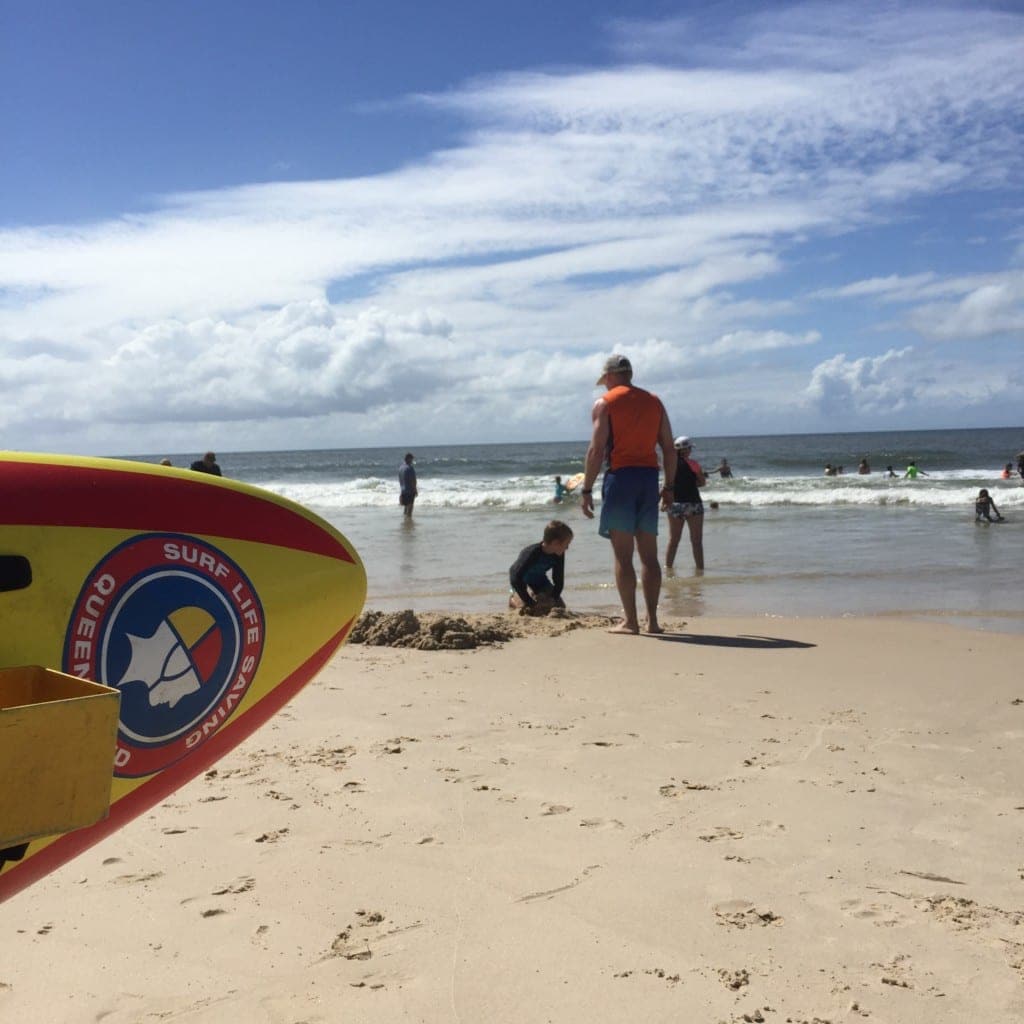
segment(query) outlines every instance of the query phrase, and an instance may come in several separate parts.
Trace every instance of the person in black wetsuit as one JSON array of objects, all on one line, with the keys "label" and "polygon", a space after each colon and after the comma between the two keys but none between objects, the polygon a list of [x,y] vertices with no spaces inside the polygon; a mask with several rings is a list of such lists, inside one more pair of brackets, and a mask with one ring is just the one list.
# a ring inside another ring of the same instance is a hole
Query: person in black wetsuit
[{"label": "person in black wetsuit", "polygon": [[690,458],[693,446],[689,437],[682,436],[675,438],[674,445],[677,454],[677,465],[671,504],[663,503],[663,508],[668,510],[670,535],[666,551],[666,568],[672,568],[683,530],[684,524],[688,526],[695,567],[700,574],[704,569],[704,560],[702,540],[704,509],[699,489],[706,484],[705,474],[699,462]]},{"label": "person in black wetsuit", "polygon": [[508,605],[512,608],[521,608],[524,614],[545,615],[554,607],[565,608],[561,595],[564,585],[564,556],[573,538],[573,532],[567,524],[554,519],[545,528],[541,542],[530,545],[523,549],[509,571],[511,591]]}]

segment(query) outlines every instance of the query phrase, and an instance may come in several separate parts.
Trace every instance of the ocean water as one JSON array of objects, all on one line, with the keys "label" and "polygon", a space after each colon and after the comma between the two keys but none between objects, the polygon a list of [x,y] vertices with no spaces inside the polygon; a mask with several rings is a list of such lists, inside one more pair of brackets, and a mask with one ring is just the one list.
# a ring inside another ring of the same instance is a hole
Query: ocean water
[{"label": "ocean water", "polygon": [[[705,574],[695,576],[686,535],[662,592],[662,614],[690,619],[701,615],[898,616],[948,620],[986,630],[1024,632],[1024,588],[1020,579],[1024,538],[1024,481],[999,479],[1003,465],[1024,448],[1024,428],[696,438],[694,455],[708,470],[727,456],[735,474],[730,481],[711,476],[705,490]],[[397,473],[405,448],[217,453],[224,474],[280,493],[312,509],[343,532],[363,557],[369,576],[368,608],[497,612],[507,605],[507,569],[523,546],[538,539],[548,519],[563,518],[576,532],[567,557],[566,601],[572,610],[616,611],[610,547],[574,501],[553,505],[553,479],[582,470],[587,441],[571,442],[423,447],[414,445],[420,492],[411,521],[403,517],[397,501]],[[1007,520],[1001,525],[975,525],[972,501],[981,487],[987,487]],[[928,475],[911,482],[901,477],[910,458]],[[826,462],[846,466],[844,476],[824,477]],[[866,477],[855,473],[862,456],[874,471]],[[187,465],[195,454],[172,456],[175,465]],[[888,480],[883,471],[890,463],[901,478]]]}]

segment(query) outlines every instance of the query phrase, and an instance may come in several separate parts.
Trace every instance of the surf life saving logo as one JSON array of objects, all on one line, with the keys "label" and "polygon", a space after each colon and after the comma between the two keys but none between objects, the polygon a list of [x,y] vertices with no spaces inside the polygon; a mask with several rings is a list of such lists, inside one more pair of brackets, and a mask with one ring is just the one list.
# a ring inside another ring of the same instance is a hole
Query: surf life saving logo
[{"label": "surf life saving logo", "polygon": [[66,635],[63,671],[120,689],[120,719],[113,775],[130,779],[150,775],[178,761],[212,737],[239,707],[255,676],[265,643],[265,617],[259,597],[238,565],[212,545],[189,535],[147,534],[134,537],[109,553],[90,573],[75,604]]}]

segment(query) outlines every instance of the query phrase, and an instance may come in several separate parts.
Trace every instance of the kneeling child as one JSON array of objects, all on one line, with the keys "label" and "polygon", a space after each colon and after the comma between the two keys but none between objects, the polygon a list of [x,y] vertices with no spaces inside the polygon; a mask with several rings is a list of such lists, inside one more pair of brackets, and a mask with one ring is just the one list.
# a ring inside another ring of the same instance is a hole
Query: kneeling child
[{"label": "kneeling child", "polygon": [[509,598],[509,607],[522,608],[525,614],[544,615],[553,607],[565,608],[565,604],[561,597],[564,584],[564,556],[573,538],[573,530],[563,521],[553,520],[545,527],[542,540],[523,549],[510,569],[510,583],[512,591]]}]

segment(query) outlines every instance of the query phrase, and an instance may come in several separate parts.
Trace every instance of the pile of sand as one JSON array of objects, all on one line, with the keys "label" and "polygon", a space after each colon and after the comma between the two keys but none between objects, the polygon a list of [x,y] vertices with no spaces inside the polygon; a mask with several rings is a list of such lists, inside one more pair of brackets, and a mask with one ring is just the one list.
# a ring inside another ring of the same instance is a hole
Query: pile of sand
[{"label": "pile of sand", "polygon": [[607,627],[612,620],[601,615],[578,615],[557,608],[545,617],[524,616],[514,611],[504,614],[454,616],[441,614],[417,614],[408,609],[396,612],[367,611],[359,618],[350,635],[348,643],[435,651],[440,650],[473,649],[482,646],[497,646],[515,638],[533,635],[558,635],[580,628]]}]

